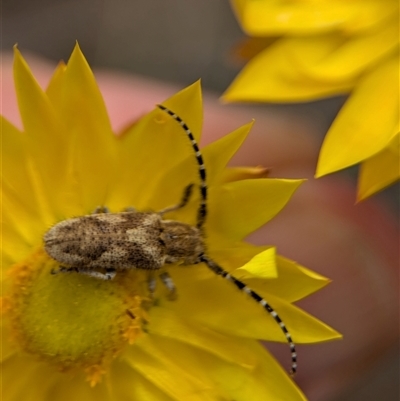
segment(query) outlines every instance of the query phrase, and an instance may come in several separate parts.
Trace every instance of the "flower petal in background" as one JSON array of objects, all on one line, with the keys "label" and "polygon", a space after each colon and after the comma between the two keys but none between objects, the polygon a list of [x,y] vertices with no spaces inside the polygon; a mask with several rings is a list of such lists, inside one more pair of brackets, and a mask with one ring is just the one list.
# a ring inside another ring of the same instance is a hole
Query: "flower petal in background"
[{"label": "flower petal in background", "polygon": [[[317,170],[317,176],[321,176],[358,163],[362,163],[390,146],[390,142],[397,139],[392,135],[399,122],[399,87],[396,83],[398,74],[398,58],[393,56],[386,60],[364,75],[339,113],[329,130],[321,149]],[[393,182],[385,176],[395,177],[398,172],[398,164],[389,169],[378,169],[375,173],[380,175],[382,181]],[[363,186],[369,185],[364,180],[368,177],[364,176]]]},{"label": "flower petal in background", "polygon": [[397,132],[382,151],[376,154],[362,163],[360,170],[359,187],[358,194],[360,200],[364,199],[381,190],[400,179],[400,166],[399,162],[400,158],[400,153],[399,149],[400,145],[400,132],[398,129]]},{"label": "flower petal in background", "polygon": [[[399,38],[398,2],[394,0],[346,1],[325,0],[317,2],[300,1],[232,0],[232,5],[240,24],[247,34],[255,37],[246,44],[252,47],[247,53],[251,58],[221,98],[226,101],[277,102],[305,102],[336,95],[350,94],[349,98],[330,129],[322,147],[316,175],[321,176],[360,163],[362,171],[366,170],[361,166],[377,154],[382,158],[399,120],[399,106],[398,102]],[[398,160],[394,160],[375,172],[373,179],[368,183],[370,175],[362,172],[362,183],[360,178],[358,198],[363,199],[391,184],[398,179]],[[246,47],[241,47],[241,55],[246,54]]]}]

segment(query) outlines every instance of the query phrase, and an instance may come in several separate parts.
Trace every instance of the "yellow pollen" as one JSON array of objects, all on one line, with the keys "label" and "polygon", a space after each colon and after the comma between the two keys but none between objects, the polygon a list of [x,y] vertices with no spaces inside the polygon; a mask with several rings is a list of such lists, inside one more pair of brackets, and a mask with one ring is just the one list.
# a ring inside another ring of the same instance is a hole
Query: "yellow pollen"
[{"label": "yellow pollen", "polygon": [[102,377],[106,372],[104,368],[100,365],[93,365],[86,368],[85,369],[86,376],[89,383],[91,387],[93,387],[101,381]]},{"label": "yellow pollen", "polygon": [[107,367],[126,345],[133,344],[142,333],[142,326],[147,320],[147,315],[142,306],[145,298],[140,295],[140,291],[143,286],[135,272],[121,273],[112,281],[103,281],[75,273],[51,274],[52,269],[58,270],[58,264],[47,255],[43,249],[38,249],[26,258],[23,262],[15,264],[9,271],[8,293],[2,299],[2,312],[10,321],[12,340],[23,350],[55,365],[61,371],[69,371],[77,368],[84,371],[91,386],[99,382]]}]

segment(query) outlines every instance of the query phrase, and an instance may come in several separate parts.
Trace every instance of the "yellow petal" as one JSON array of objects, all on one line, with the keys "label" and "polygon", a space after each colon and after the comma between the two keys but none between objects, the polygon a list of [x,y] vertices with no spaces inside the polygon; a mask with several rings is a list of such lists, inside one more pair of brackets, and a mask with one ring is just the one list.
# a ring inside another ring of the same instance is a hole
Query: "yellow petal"
[{"label": "yellow petal", "polygon": [[187,318],[183,319],[172,312],[167,313],[161,308],[153,308],[150,313],[151,324],[148,326],[149,333],[169,338],[189,345],[212,354],[225,361],[237,364],[249,369],[256,365],[258,360],[257,356],[251,353],[242,338],[237,337],[227,336],[199,325]]},{"label": "yellow petal", "polygon": [[287,1],[231,0],[233,6],[244,31],[253,36],[288,34],[314,34],[331,30],[340,30],[353,31],[369,29],[387,18],[396,11],[396,2],[374,1],[354,1],[350,2],[342,1],[328,1],[320,0],[316,2],[300,1]]},{"label": "yellow petal", "polygon": [[254,256],[248,263],[233,271],[234,276],[239,279],[258,278],[266,279],[267,278],[276,278],[278,274],[277,270],[276,261],[276,249],[272,247]]},{"label": "yellow petal", "polygon": [[[48,226],[68,214],[62,213],[60,205],[67,208],[74,204],[69,195],[77,191],[69,191],[69,185],[71,178],[69,167],[69,151],[71,147],[71,142],[68,136],[60,114],[43,91],[39,86],[18,50],[15,47],[14,68],[14,76],[19,106],[26,134],[24,138],[26,148],[29,148],[29,157],[23,157],[29,179],[34,190],[30,192],[21,191],[21,195],[28,199],[34,194],[38,204],[37,210],[41,212],[43,222]],[[27,186],[26,191],[30,190]]]},{"label": "yellow petal", "polygon": [[[59,187],[53,190],[59,195],[58,200],[57,216],[56,220],[67,217],[79,215],[88,212],[81,206],[81,195],[82,189],[77,180],[72,178],[74,175],[71,160],[72,149],[71,142],[67,140],[67,143],[55,143],[49,151],[63,156],[57,162],[58,167],[55,171],[64,171],[65,177],[60,176],[58,180]],[[61,114],[63,109],[63,103],[65,99],[63,95],[65,83],[65,74],[67,67],[64,62],[60,62],[57,67],[46,89],[46,94],[51,104],[58,114]]]},{"label": "yellow petal", "polygon": [[309,70],[309,65],[313,65],[331,54],[343,41],[335,35],[326,35],[321,37],[312,38],[292,37],[281,38],[249,61],[222,96],[223,101],[246,101],[293,102],[308,101],[323,97],[346,93],[354,86],[354,78],[346,79],[338,81],[332,80],[321,81],[313,77]]},{"label": "yellow petal", "polygon": [[230,52],[234,61],[238,61],[240,62],[247,61],[255,56],[278,39],[275,37],[246,37],[236,43]]},{"label": "yellow petal", "polygon": [[[330,280],[306,268],[287,258],[277,255],[276,263],[277,277],[272,280],[264,280],[254,277],[250,277],[245,280],[248,286],[264,297],[268,298],[270,294],[286,300],[288,302],[295,302],[317,291],[330,283]],[[232,275],[237,276],[234,271]]]},{"label": "yellow petal", "polygon": [[306,398],[294,382],[270,354],[257,342],[248,343],[248,348],[256,354],[261,356],[259,365],[252,371],[250,375],[245,372],[238,369],[232,371],[230,367],[221,370],[216,363],[210,364],[209,372],[221,382],[224,383],[225,387],[231,396],[230,400],[241,401],[275,401],[279,400],[302,401],[306,401]]},{"label": "yellow petal", "polygon": [[[114,172],[116,153],[116,141],[111,128],[104,102],[91,70],[77,44],[68,62],[65,72],[58,77],[58,86],[63,86],[58,96],[62,98],[53,102],[62,118],[68,132],[68,155],[71,165],[69,172],[71,176],[69,180],[70,190],[81,191],[75,194],[74,202],[81,205],[82,210],[87,213],[91,211],[97,206],[107,204],[107,195],[111,188],[112,177]],[[73,184],[74,179],[79,183],[79,187]]]},{"label": "yellow petal", "polygon": [[[167,171],[156,181],[154,198],[149,204],[156,210],[178,203],[183,193],[183,189],[189,184],[197,184],[193,191],[190,204],[183,210],[168,214],[168,219],[176,219],[195,225],[200,196],[198,184],[199,184],[199,167],[197,163],[194,150],[189,148],[189,154],[183,161]],[[218,140],[208,145],[202,149],[203,160],[206,167],[206,178],[207,186],[210,188],[223,172],[228,162],[240,147],[247,136],[253,123],[249,123]]]},{"label": "yellow petal", "polygon": [[50,101],[56,109],[62,111],[62,104],[63,100],[62,100],[64,89],[64,84],[65,74],[67,67],[63,61],[60,61],[52,76],[46,90],[46,93]]},{"label": "yellow petal", "polygon": [[2,363],[2,399],[5,401],[17,401],[21,400],[28,401],[48,400],[50,389],[54,386],[56,377],[53,373],[50,367],[41,364],[29,356],[19,353]]},{"label": "yellow petal", "polygon": [[[170,268],[170,273],[178,289],[178,301],[170,302],[160,299],[159,304],[162,308],[173,311],[181,316],[189,316],[197,322],[222,333],[250,338],[284,342],[286,339],[279,326],[266,310],[246,294],[240,291],[230,282],[212,273],[204,266],[191,267],[190,273],[184,268]],[[309,343],[329,340],[341,337],[338,333],[323,323],[291,304],[269,293],[266,301],[274,308],[285,323],[293,337],[295,342],[302,343]],[[271,283],[277,279],[270,279]],[[234,310],[231,305],[235,305]]]},{"label": "yellow petal", "polygon": [[221,183],[242,180],[246,179],[267,178],[269,174],[269,169],[261,166],[255,167],[229,167],[224,170],[219,178]]},{"label": "yellow petal", "polygon": [[382,149],[386,147],[391,138],[393,131],[393,127],[399,120],[399,99],[398,94],[399,88],[396,84],[398,72],[398,55],[387,60],[364,76],[361,81],[339,113],[328,132],[321,149],[316,176],[318,177],[347,167],[362,161],[372,156]]},{"label": "yellow petal", "polygon": [[[118,179],[113,185],[113,192],[109,197],[108,204],[112,209],[119,210],[127,206],[135,206],[138,210],[149,209],[156,209],[169,206],[169,198],[174,204],[180,201],[184,188],[174,182],[169,186],[168,193],[160,193],[158,187],[160,178],[168,171],[185,159],[193,158],[192,167],[194,178],[197,178],[196,163],[191,145],[185,132],[175,120],[163,111],[156,109],[141,119],[122,135],[118,142],[118,157],[117,163]],[[199,141],[201,132],[202,118],[202,107],[201,92],[199,83],[195,83],[174,95],[162,104],[168,107],[184,120]],[[166,195],[171,196],[162,203]]]},{"label": "yellow petal", "polygon": [[[73,394],[73,399],[85,401],[114,401],[109,397],[108,384],[104,380],[92,388],[82,374],[76,374],[64,372],[56,372],[56,380],[55,385],[51,387],[51,390],[46,398],[33,399],[32,401],[45,400],[50,399],[60,401],[70,401]],[[42,382],[44,377],[46,377],[46,372],[42,372],[42,377],[35,383]],[[39,387],[36,383],[37,387]]]},{"label": "yellow petal", "polygon": [[[340,42],[336,48],[331,49],[331,52],[319,60],[315,60],[306,53],[299,55],[299,63],[298,68],[311,77],[322,82],[329,81],[348,81],[356,78],[363,72],[377,63],[391,53],[395,52],[399,41],[398,35],[399,29],[398,18],[396,14],[392,19],[388,21],[379,29],[359,34],[345,39],[340,38]],[[323,37],[308,40],[314,42],[312,46],[327,46],[326,39]],[[356,53],[357,57],[353,57]]]},{"label": "yellow petal", "polygon": [[112,186],[113,190],[108,194],[107,205],[112,211],[120,211],[125,208],[133,206],[139,211],[152,208],[147,203],[147,199],[153,191],[154,179],[158,178],[164,168],[168,170],[175,161],[171,154],[173,143],[179,156],[185,149],[184,137],[181,142],[175,143],[174,139],[182,135],[177,126],[158,123],[159,119],[163,117],[161,110],[154,110],[132,125],[122,136],[117,138],[116,176]]},{"label": "yellow petal", "polygon": [[210,242],[217,241],[225,242],[241,240],[271,219],[283,208],[303,180],[263,179],[257,180],[246,180],[227,183],[220,187],[211,189],[210,193],[210,197],[209,219],[206,224],[206,229]]},{"label": "yellow petal", "polygon": [[400,154],[399,150],[400,142],[400,135],[398,131],[393,137],[386,148],[377,154],[366,160],[361,164],[358,187],[358,200],[362,200],[374,194],[400,179]]},{"label": "yellow petal", "polygon": [[[232,272],[239,269],[259,254],[265,252],[270,257],[275,253],[274,247],[263,245],[265,246],[257,246],[244,242],[231,243],[224,247],[218,247],[219,244],[212,244],[211,241],[208,245],[208,252],[210,257],[223,267],[226,271]],[[250,276],[252,275],[243,271],[239,274]],[[269,272],[275,277],[272,267]],[[274,263],[269,257],[268,259],[269,263]]]},{"label": "yellow petal", "polygon": [[[257,343],[253,341],[243,341],[253,355],[257,356],[258,364],[252,369],[247,369],[235,364],[225,362],[210,354],[198,351],[197,349],[166,338],[158,337],[157,341],[151,349],[152,355],[160,356],[162,367],[164,360],[172,360],[181,367],[185,367],[188,372],[196,374],[198,380],[204,381],[197,390],[183,388],[174,391],[175,400],[208,400],[212,401],[219,400],[228,401],[232,400],[241,401],[274,401],[278,399],[286,399],[296,401],[304,400],[304,397],[287,374],[267,352]],[[160,369],[155,374],[157,378],[161,375]]]},{"label": "yellow petal", "polygon": [[122,400],[127,401],[136,401],[140,400],[149,401],[171,401],[171,398],[161,389],[160,389],[136,371],[125,361],[119,359],[114,362],[108,378],[109,390],[111,394],[111,401],[118,401]]},{"label": "yellow petal", "polygon": [[[168,355],[168,351],[174,346],[174,341],[153,335],[144,337],[129,349],[129,353],[125,353],[124,358],[131,366],[135,370],[140,373],[148,380],[176,401],[185,401],[189,399],[196,401],[211,401],[215,400],[216,394],[207,394],[207,390],[212,389],[212,384],[211,379],[205,371],[197,368],[190,359],[184,355],[184,345],[179,343],[179,350],[173,358]],[[197,358],[201,358],[201,352],[195,351]],[[162,347],[163,343],[168,343],[168,348]]]},{"label": "yellow petal", "polygon": [[213,184],[215,179],[222,173],[229,161],[241,146],[245,140],[252,127],[254,122],[251,122],[237,129],[231,133],[208,145],[202,150],[204,156],[205,164],[207,168],[208,176],[207,181],[209,185]]},{"label": "yellow petal", "polygon": [[198,142],[200,141],[202,129],[203,121],[202,95],[201,88],[201,81],[199,80],[161,103],[168,108],[181,118],[188,126],[194,135],[194,136]]},{"label": "yellow petal", "polygon": [[42,216],[47,224],[54,222],[55,206],[59,197],[59,190],[65,177],[65,172],[62,168],[66,161],[65,149],[67,145],[67,138],[62,125],[55,111],[46,95],[38,84],[17,48],[14,48],[14,76],[16,91],[20,112],[26,134],[26,145],[29,149],[29,157],[27,161],[33,181],[38,195],[41,199],[42,209],[48,212]]},{"label": "yellow petal", "polygon": [[[3,214],[1,223],[2,237],[2,272],[6,271],[10,266],[12,264],[22,259],[30,253],[33,247],[40,244],[43,230],[43,226],[41,223],[34,231],[29,228],[35,228],[34,219],[29,220],[31,217],[28,212],[20,215],[14,215],[12,207],[15,202],[7,196],[2,193],[2,207],[9,207],[11,213],[7,214]],[[29,224],[17,225],[24,217],[25,215]]]},{"label": "yellow petal", "polygon": [[318,4],[310,4],[303,2],[292,3],[294,2],[285,3],[278,1],[273,2],[263,1],[231,0],[234,9],[244,31],[249,35],[257,36],[276,35],[287,33],[314,33],[328,30],[341,25],[346,10],[341,9],[330,3],[328,8],[326,2],[322,1]]},{"label": "yellow petal", "polygon": [[[7,360],[11,358],[16,352],[15,344],[12,344],[10,340],[10,330],[8,326],[9,325],[4,324],[4,323],[2,318],[1,327],[1,347],[0,359],[1,363],[3,363]],[[3,298],[2,302],[2,306],[1,304],[2,312],[6,308],[4,304],[5,302]],[[2,293],[3,295],[3,290]]]},{"label": "yellow petal", "polygon": [[[77,129],[81,132],[91,130],[85,134],[92,140],[92,147],[95,141],[102,141],[97,146],[103,143],[106,145],[112,143],[113,136],[109,119],[105,104],[93,74],[77,43],[68,61],[64,74],[57,79],[63,78],[64,82],[61,95],[66,96],[62,109],[58,112],[63,113],[64,121],[70,129]],[[58,73],[60,76],[63,69],[62,64]]]},{"label": "yellow petal", "polygon": [[3,267],[6,268],[10,262],[25,256],[31,247],[40,243],[43,232],[47,226],[45,222],[52,221],[52,217],[46,207],[47,203],[43,198],[47,195],[43,193],[43,189],[35,167],[26,150],[27,142],[27,135],[19,131],[4,118],[0,117],[0,122],[2,130],[2,166],[1,177],[2,181],[1,194],[2,208],[3,212],[1,217],[3,250],[2,255],[6,257]]}]

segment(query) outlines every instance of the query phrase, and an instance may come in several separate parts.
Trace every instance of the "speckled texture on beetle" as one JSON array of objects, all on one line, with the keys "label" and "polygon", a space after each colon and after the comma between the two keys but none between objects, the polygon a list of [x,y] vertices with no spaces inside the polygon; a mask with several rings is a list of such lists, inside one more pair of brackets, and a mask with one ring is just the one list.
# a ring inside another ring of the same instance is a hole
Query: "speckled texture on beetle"
[{"label": "speckled texture on beetle", "polygon": [[45,251],[63,266],[89,270],[108,269],[123,270],[136,268],[158,270],[167,263],[179,263],[188,265],[201,262],[199,258],[204,252],[203,241],[199,229],[178,221],[163,220],[159,213],[123,212],[121,213],[106,213],[87,215],[62,221],[51,228],[44,236]]}]

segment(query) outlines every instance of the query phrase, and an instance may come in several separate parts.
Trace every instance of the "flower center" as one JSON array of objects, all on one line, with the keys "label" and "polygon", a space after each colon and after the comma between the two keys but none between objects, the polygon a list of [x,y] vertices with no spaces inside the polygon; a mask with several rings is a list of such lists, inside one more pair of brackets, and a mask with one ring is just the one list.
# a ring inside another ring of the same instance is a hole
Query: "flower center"
[{"label": "flower center", "polygon": [[103,281],[75,273],[69,273],[52,275],[50,270],[59,268],[58,263],[49,258],[43,249],[39,249],[22,262],[14,265],[10,270],[11,281],[8,294],[5,298],[6,314],[10,318],[13,337],[24,350],[57,365],[60,370],[84,369],[92,386],[99,381],[104,369],[128,342],[132,344],[142,332],[142,326],[147,316],[141,307],[145,298],[140,295],[143,284],[137,279],[141,275],[121,273],[114,281]]}]

